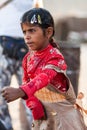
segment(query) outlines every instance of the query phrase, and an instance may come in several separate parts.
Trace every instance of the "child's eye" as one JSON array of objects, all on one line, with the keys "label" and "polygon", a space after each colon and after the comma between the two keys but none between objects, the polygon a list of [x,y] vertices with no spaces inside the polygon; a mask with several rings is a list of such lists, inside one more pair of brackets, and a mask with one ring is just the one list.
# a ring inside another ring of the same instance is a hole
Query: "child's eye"
[{"label": "child's eye", "polygon": [[26,31],[23,31],[23,34],[26,34]]},{"label": "child's eye", "polygon": [[37,30],[34,29],[30,29],[29,32],[35,32]]},{"label": "child's eye", "polygon": [[23,30],[23,34],[26,35],[26,33],[32,33],[36,32],[36,30],[32,28],[28,30],[26,31],[27,30]]}]

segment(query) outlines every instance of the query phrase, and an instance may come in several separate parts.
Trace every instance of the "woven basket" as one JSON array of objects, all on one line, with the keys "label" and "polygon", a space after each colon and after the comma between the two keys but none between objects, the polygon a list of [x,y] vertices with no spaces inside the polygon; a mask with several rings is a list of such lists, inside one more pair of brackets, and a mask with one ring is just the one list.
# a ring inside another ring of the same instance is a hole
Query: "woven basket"
[{"label": "woven basket", "polygon": [[46,88],[43,88],[41,89],[35,93],[35,95],[40,101],[51,102],[52,103],[53,102],[57,102],[65,100],[65,96],[59,93],[54,92]]}]

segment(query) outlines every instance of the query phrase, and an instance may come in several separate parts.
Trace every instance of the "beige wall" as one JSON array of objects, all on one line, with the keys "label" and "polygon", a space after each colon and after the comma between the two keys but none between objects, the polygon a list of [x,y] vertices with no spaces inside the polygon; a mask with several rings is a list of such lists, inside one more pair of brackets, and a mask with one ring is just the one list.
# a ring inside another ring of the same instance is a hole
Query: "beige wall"
[{"label": "beige wall", "polygon": [[87,17],[87,0],[43,0],[43,2],[44,8],[48,9],[54,17],[62,17],[68,15],[74,15],[82,17]]}]

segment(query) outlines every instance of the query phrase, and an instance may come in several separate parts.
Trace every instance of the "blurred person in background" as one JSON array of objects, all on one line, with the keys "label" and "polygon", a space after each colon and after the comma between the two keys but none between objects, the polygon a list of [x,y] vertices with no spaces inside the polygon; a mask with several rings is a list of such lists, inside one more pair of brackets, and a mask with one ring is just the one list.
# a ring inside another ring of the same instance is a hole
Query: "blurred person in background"
[{"label": "blurred person in background", "polygon": [[[3,6],[4,7],[0,9],[0,89],[1,89],[5,86],[9,86],[11,82],[12,75],[15,74],[17,78],[18,84],[20,85],[22,81],[22,72],[21,61],[24,56],[27,52],[28,50],[26,45],[24,42],[23,36],[19,22],[20,20],[20,18],[23,13],[31,8],[32,8],[33,4],[33,0],[11,0],[7,5]],[[9,113],[8,106],[6,102],[0,94],[0,121],[3,123],[7,130],[11,130],[13,129],[12,127],[11,118]],[[28,109],[28,114],[27,116],[25,115],[27,121],[29,121],[28,117],[30,118],[31,116],[29,111]],[[22,102],[21,100],[20,107],[24,107],[24,110],[25,110],[25,105],[23,105],[23,100]],[[29,126],[28,125],[26,129],[23,125],[22,128],[24,130],[29,130]],[[21,122],[21,126],[22,124],[24,122]],[[21,115],[24,111],[23,112],[19,114]],[[21,117],[20,118],[21,120]]]},{"label": "blurred person in background", "polygon": [[6,129],[2,122],[0,120],[0,130],[6,130]]}]

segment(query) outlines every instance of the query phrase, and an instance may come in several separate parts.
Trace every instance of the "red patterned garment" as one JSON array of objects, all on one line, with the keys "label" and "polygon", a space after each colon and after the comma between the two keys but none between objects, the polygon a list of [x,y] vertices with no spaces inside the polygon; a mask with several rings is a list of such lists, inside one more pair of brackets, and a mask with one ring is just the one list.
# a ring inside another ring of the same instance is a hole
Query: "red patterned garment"
[{"label": "red patterned garment", "polygon": [[[23,85],[20,86],[22,90],[26,93],[26,98],[27,106],[30,107],[31,110],[35,110],[33,113],[34,119],[38,119],[45,114],[44,113],[43,108],[38,99],[34,96],[35,92],[42,88],[47,86],[50,83],[54,85],[55,87],[57,83],[57,85],[59,90],[63,92],[66,92],[68,88],[67,87],[67,81],[63,73],[59,73],[57,72],[53,69],[47,67],[47,66],[52,65],[56,66],[57,67],[61,70],[66,71],[67,67],[66,62],[65,64],[64,58],[60,52],[59,51],[59,50],[53,47],[49,44],[44,50],[30,53],[27,53],[23,60],[23,66],[24,72],[23,81]],[[37,108],[38,112],[34,108],[38,107]],[[38,114],[39,112],[41,114]],[[37,114],[35,114],[36,112]]]}]

